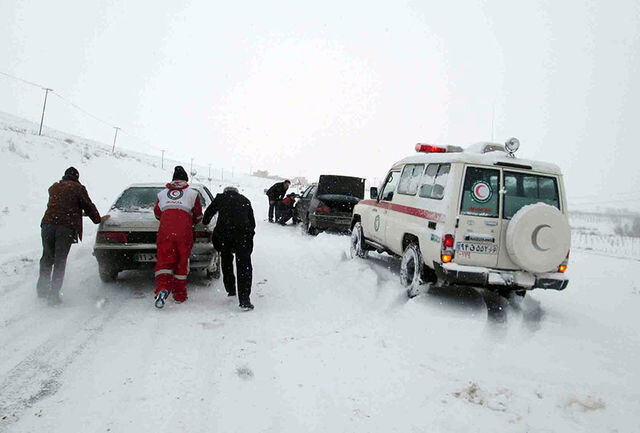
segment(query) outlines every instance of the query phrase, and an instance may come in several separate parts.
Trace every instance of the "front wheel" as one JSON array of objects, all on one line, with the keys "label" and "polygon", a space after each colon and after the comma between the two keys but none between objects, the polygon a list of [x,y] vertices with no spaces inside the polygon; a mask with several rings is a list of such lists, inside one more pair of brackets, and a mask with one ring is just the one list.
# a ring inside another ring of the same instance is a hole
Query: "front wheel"
[{"label": "front wheel", "polygon": [[350,258],[354,259],[355,257],[363,258],[367,258],[369,252],[366,250],[363,232],[362,226],[360,222],[356,222],[352,229],[350,241]]},{"label": "front wheel", "polygon": [[402,257],[401,263],[400,276],[401,284],[407,289],[407,293],[410,298],[417,296],[422,290],[423,280],[422,282],[423,262],[422,255],[418,245],[415,243],[411,243],[406,247]]}]

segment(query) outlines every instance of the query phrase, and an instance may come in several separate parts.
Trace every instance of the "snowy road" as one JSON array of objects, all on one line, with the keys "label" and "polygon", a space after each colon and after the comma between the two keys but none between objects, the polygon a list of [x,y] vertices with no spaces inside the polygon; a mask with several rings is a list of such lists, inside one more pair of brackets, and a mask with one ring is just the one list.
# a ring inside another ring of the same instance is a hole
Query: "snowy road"
[{"label": "snowy road", "polygon": [[[41,250],[38,226],[46,204],[48,188],[70,164],[79,168],[83,182],[102,213],[129,183],[167,179],[158,158],[134,153],[111,153],[111,148],[64,134],[37,137],[37,126],[0,113],[0,150],[6,179],[23,179],[20,193],[29,200],[17,200],[3,193],[0,200],[0,432],[332,432],[640,432],[640,327],[640,262],[573,250],[569,267],[570,286],[563,292],[534,291],[518,306],[470,289],[443,290],[408,300],[398,281],[397,262],[384,256],[352,261],[346,259],[347,238],[333,235],[305,236],[298,229],[259,222],[254,253],[254,313],[241,313],[217,280],[210,285],[203,279],[191,278],[189,302],[159,311],[152,306],[153,277],[151,272],[128,272],[114,285],[101,284],[92,250],[96,227],[85,222],[85,243],[72,247],[64,289],[64,304],[54,309],[36,299],[35,287]],[[264,190],[271,181],[239,175],[233,181],[252,201],[259,219],[266,217]],[[213,181],[212,189],[219,192],[227,183]]]},{"label": "snowy road", "polygon": [[82,432],[317,431],[468,431],[471,425],[482,431],[638,431],[640,338],[635,320],[640,302],[638,280],[639,262],[578,253],[572,256],[572,282],[566,293],[536,292],[520,306],[504,304],[507,319],[488,313],[483,297],[471,289],[445,290],[408,301],[397,280],[396,263],[382,256],[366,261],[346,260],[347,238],[329,235],[312,238],[291,227],[283,228],[260,223],[256,241],[254,298],[256,311],[241,314],[217,280],[210,287],[204,279],[192,278],[189,302],[157,310],[152,305],[153,276],[147,272],[126,272],[116,286],[100,283],[89,243],[72,249],[64,305],[52,309],[35,299],[36,263],[33,256],[16,259],[15,272],[2,287],[0,334],[0,430],[15,432]]}]

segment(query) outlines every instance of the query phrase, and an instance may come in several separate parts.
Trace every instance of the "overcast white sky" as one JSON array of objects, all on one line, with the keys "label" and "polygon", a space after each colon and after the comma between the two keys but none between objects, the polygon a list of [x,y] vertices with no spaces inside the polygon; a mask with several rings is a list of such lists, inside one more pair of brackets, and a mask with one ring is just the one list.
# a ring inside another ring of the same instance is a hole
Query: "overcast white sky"
[{"label": "overcast white sky", "polygon": [[[494,105],[496,142],[516,135],[522,142],[520,156],[555,162],[564,169],[569,195],[575,205],[598,203],[639,208],[640,196],[640,128],[640,4],[637,0],[561,1],[529,1],[307,2],[216,2],[208,0],[137,1],[117,0],[1,0],[0,5],[0,70],[49,87],[83,108],[124,130],[118,141],[123,147],[153,153],[166,148],[170,157],[239,170],[264,169],[287,176],[335,173],[380,178],[393,162],[411,153],[416,142],[466,144],[491,139]],[[114,131],[55,98],[49,100],[47,125],[109,143]],[[0,110],[38,121],[44,92],[0,75]]]}]

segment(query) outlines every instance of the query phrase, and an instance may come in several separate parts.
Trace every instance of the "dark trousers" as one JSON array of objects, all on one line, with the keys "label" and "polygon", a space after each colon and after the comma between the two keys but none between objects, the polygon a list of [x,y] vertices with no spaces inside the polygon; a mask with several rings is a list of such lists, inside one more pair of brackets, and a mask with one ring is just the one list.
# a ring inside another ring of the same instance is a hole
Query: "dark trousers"
[{"label": "dark trousers", "polygon": [[[221,265],[224,285],[227,292],[232,294],[237,292],[238,298],[241,303],[250,300],[252,281],[252,268],[251,255],[253,248],[253,239],[219,241],[216,247],[221,255]],[[237,274],[237,285],[234,271],[234,255]]]},{"label": "dark trousers", "polygon": [[271,200],[273,199],[269,198],[269,203],[268,218],[270,222],[273,222],[274,220],[274,213],[277,202],[276,200]]},{"label": "dark trousers", "polygon": [[50,291],[52,295],[58,295],[62,286],[64,278],[67,258],[70,250],[71,245],[75,242],[75,235],[73,229],[64,226],[48,225],[46,224],[41,227],[41,233],[43,248],[43,253],[40,263],[40,273],[37,285],[37,292],[39,297],[46,297]]},{"label": "dark trousers", "polygon": [[283,225],[287,223],[292,217],[293,219],[293,211],[291,208],[288,208],[284,209],[276,210],[276,222]]}]

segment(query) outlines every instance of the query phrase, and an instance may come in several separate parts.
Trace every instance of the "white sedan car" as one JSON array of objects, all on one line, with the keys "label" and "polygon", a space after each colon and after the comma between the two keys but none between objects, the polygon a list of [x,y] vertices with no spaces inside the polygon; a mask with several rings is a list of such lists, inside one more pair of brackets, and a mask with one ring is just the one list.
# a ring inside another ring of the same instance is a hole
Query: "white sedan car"
[{"label": "white sedan car", "polygon": [[[94,247],[94,255],[98,261],[100,278],[106,282],[115,281],[119,272],[125,270],[151,268],[155,265],[157,258],[156,238],[160,222],[155,218],[153,210],[157,199],[157,194],[167,186],[163,183],[146,183],[144,184],[133,184],[123,191],[109,211],[110,218],[99,226]],[[220,258],[211,241],[211,235],[218,218],[214,218],[208,225],[198,224],[194,227],[194,244],[190,259],[190,269],[205,271],[208,278],[220,278]],[[194,183],[189,185],[199,192],[203,212],[213,199],[213,196],[205,185]]]}]

